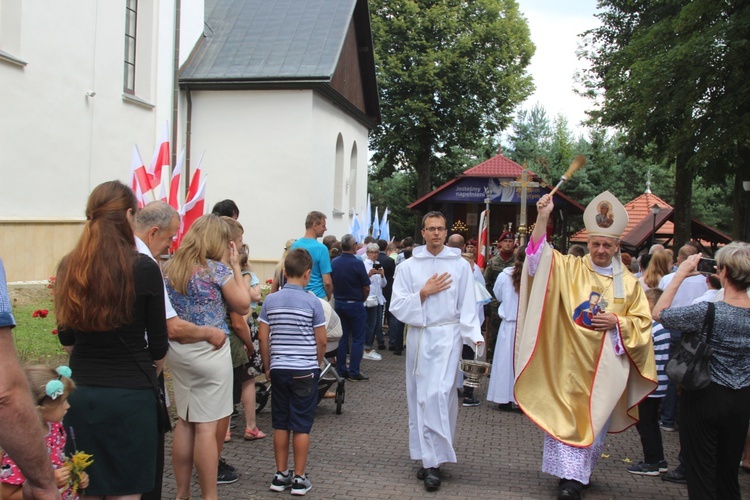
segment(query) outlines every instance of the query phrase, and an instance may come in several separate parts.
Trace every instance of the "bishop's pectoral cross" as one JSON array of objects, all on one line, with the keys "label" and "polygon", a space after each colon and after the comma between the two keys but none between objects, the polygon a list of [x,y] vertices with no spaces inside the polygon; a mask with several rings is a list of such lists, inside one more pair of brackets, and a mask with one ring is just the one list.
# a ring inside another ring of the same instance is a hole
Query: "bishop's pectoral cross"
[{"label": "bishop's pectoral cross", "polygon": [[540,183],[531,181],[528,170],[524,169],[519,178],[515,181],[504,182],[501,184],[517,188],[516,189],[520,196],[520,218],[518,230],[520,235],[520,244],[524,246],[526,242],[525,237],[528,231],[527,222],[527,197],[529,188],[535,188],[540,186]]}]

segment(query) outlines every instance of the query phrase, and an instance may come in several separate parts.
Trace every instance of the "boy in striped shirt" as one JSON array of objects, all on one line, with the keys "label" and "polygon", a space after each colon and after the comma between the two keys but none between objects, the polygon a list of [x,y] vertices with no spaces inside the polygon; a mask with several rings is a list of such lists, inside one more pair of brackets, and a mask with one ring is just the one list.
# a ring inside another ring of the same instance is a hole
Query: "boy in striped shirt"
[{"label": "boy in striped shirt", "polygon": [[[659,410],[661,402],[665,395],[668,381],[665,368],[669,355],[670,332],[657,321],[652,322],[652,335],[654,347],[658,386],[656,390],[652,393],[639,404],[640,421],[635,425],[639,433],[644,453],[644,461],[629,467],[627,471],[633,474],[656,476],[668,470],[667,463],[664,459],[663,446],[661,432],[659,425]],[[644,292],[652,310],[662,293],[660,289],[654,288]]]},{"label": "boy in striped shirt", "polygon": [[[318,383],[320,367],[326,348],[326,324],[323,310],[318,297],[303,291],[310,279],[313,260],[305,249],[295,249],[289,252],[284,262],[284,272],[288,281],[283,289],[266,297],[261,310],[258,336],[261,354],[267,377],[273,386],[272,409],[272,425],[274,429],[274,451],[277,470],[270,487],[271,491],[282,491],[290,487],[293,495],[305,495],[312,487],[305,473],[309,444],[309,436],[318,400]],[[291,435],[292,440],[294,471],[288,471],[289,440]]]}]

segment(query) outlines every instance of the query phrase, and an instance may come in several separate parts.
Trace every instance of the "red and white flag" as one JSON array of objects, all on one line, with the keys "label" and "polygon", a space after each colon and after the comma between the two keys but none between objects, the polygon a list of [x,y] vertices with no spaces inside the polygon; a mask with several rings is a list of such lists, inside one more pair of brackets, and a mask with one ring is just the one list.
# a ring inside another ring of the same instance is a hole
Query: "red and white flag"
[{"label": "red and white flag", "polygon": [[481,214],[480,218],[479,229],[478,254],[476,257],[476,264],[483,270],[489,257],[490,250],[489,235],[489,210],[484,210]]},{"label": "red and white flag", "polygon": [[[195,190],[194,196],[187,201],[183,206],[181,212],[181,223],[177,246],[180,244],[183,237],[189,230],[193,222],[203,215],[205,211],[205,193],[206,179],[203,179]],[[191,184],[191,190],[193,183],[197,184],[200,179],[200,172],[196,170],[196,175],[194,175]]]},{"label": "red and white flag", "polygon": [[165,167],[167,172],[169,172],[170,164],[170,156],[169,135],[168,122],[166,122],[160,138],[153,155],[148,170],[152,188],[158,187],[162,182],[162,173]]},{"label": "red and white flag", "polygon": [[184,147],[182,152],[172,173],[170,183],[169,204],[174,208],[179,211],[180,208],[179,203],[179,194],[181,182],[181,177],[182,167],[184,163],[186,151]]},{"label": "red and white flag", "polygon": [[191,181],[185,203],[180,211],[181,219],[180,229],[177,235],[175,249],[180,245],[182,239],[189,229],[194,221],[205,213],[205,191],[206,179],[201,180],[201,167],[203,156],[202,155]]},{"label": "red and white flag", "polygon": [[131,161],[131,176],[130,183],[131,187],[135,193],[138,201],[139,208],[141,208],[153,199],[149,177],[138,149],[137,145],[134,145]]}]

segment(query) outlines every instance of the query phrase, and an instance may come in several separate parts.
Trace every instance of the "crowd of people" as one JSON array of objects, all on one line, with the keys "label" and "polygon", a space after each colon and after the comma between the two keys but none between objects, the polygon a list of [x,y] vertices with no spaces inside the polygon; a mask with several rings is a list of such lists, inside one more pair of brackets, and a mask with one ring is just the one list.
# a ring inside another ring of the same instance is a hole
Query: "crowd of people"
[{"label": "crowd of people", "polygon": [[[306,215],[304,236],[286,241],[268,296],[262,297],[236,204],[228,199],[216,204],[212,213],[195,221],[170,259],[160,264],[180,226],[179,214],[165,202],[154,202],[139,210],[133,191],[117,181],[97,185],[88,199],[85,228],[75,248],[59,263],[55,284],[55,309],[60,341],[71,357],[67,367],[21,366],[15,358],[10,332],[14,324],[0,260],[1,413],[14,427],[0,429],[2,498],[78,498],[82,490],[85,497],[159,498],[166,458],[164,433],[174,430],[170,457],[179,500],[189,499],[194,469],[203,498],[218,499],[218,485],[239,480],[236,469],[221,457],[223,444],[233,438],[229,420],[241,404],[246,424],[242,437],[249,442],[267,436],[255,422],[255,378],[263,376],[272,384],[271,410],[276,468],[269,489],[303,496],[313,487],[305,471],[315,412],[319,397],[321,365],[327,357],[341,378],[357,383],[369,381],[365,363],[381,361],[386,352],[404,356],[410,457],[422,463],[416,475],[428,492],[441,488],[441,465],[457,461],[453,444],[459,408],[481,405],[471,386],[462,387],[460,360],[484,356],[493,366],[486,398],[503,411],[522,412],[544,431],[542,470],[558,478],[558,499],[581,498],[603,449],[606,434],[636,426],[645,457],[626,471],[686,484],[689,498],[741,498],[737,474],[750,461],[748,427],[750,416],[750,244],[736,242],[719,249],[713,270],[697,272],[702,250],[694,241],[677,250],[677,258],[660,244],[638,257],[622,253],[619,239],[627,223],[627,211],[611,193],[601,193],[584,211],[588,248],[574,244],[564,256],[548,242],[546,228],[555,203],[547,194],[537,201],[537,221],[526,245],[519,245],[515,233],[503,232],[484,271],[475,264],[477,244],[449,231],[444,214],[430,211],[422,220],[422,246],[407,237],[399,243],[326,234],[326,215],[315,210]],[[713,321],[711,383],[702,390],[684,390],[666,376],[665,366],[685,336],[698,334],[707,316]],[[661,432],[680,432],[679,464],[669,472]],[[96,457],[85,473],[74,472],[66,458],[76,447]],[[343,333],[336,349],[327,349],[326,328],[334,315]],[[165,364],[171,375],[174,396],[169,403],[163,376]],[[173,427],[166,408],[172,404],[178,417]]]}]

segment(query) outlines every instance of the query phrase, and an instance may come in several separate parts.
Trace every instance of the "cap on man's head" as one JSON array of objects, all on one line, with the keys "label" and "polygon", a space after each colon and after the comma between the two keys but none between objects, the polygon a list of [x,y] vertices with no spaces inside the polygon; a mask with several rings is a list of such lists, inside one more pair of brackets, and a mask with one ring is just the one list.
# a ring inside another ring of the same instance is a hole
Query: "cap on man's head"
[{"label": "cap on man's head", "polygon": [[515,240],[515,238],[514,234],[509,231],[504,231],[500,236],[498,239],[498,242],[505,240]]}]

